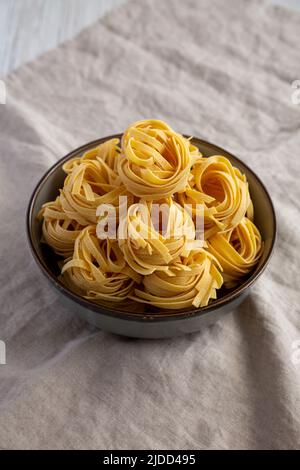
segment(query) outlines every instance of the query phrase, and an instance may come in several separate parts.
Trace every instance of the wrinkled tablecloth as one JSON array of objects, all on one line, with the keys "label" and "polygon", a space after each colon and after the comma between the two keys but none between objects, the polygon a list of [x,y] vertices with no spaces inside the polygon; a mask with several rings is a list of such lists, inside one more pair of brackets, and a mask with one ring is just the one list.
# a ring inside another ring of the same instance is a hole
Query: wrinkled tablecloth
[{"label": "wrinkled tablecloth", "polygon": [[[300,343],[299,295],[300,107],[291,83],[300,77],[299,14],[256,0],[133,0],[114,11],[73,39],[5,78],[8,103],[0,105],[0,188],[1,192],[0,337],[6,344],[6,365],[0,365],[0,448],[9,449],[97,449],[163,449],[296,448],[300,442]],[[95,329],[72,315],[61,303],[60,295],[50,287],[33,260],[26,241],[25,214],[27,203],[35,185],[46,170],[68,151],[88,141],[123,130],[134,120],[153,117],[163,119],[180,132],[198,136],[227,148],[249,164],[265,183],[274,201],[278,222],[278,237],[274,256],[268,269],[255,286],[249,298],[235,311],[198,333],[168,340],[135,340],[118,337]]]}]

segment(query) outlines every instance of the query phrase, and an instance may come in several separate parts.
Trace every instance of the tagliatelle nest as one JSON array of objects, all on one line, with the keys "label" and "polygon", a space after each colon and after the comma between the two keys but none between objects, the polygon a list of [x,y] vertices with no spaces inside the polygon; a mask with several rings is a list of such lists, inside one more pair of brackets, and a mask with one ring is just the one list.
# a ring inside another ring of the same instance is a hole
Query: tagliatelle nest
[{"label": "tagliatelle nest", "polygon": [[155,228],[151,214],[151,203],[143,201],[142,203],[134,204],[128,208],[126,219],[119,222],[118,242],[127,263],[137,272],[143,275],[149,275],[156,271],[160,271],[171,272],[170,268],[175,261],[179,261],[181,257],[185,257],[189,255],[192,250],[196,250],[202,243],[195,239],[195,227],[191,216],[185,211],[183,207],[169,199],[160,205],[164,210],[167,219],[165,230],[159,230],[159,227]]},{"label": "tagliatelle nest", "polygon": [[[245,175],[232,165],[228,159],[220,155],[204,157],[191,142],[160,120],[145,120],[133,124],[124,132],[121,142],[117,139],[111,139],[64,164],[63,168],[66,174],[64,185],[55,201],[44,204],[38,216],[43,220],[42,241],[50,245],[57,254],[63,258],[61,279],[70,289],[95,302],[109,301],[118,302],[130,299],[165,309],[179,309],[192,306],[199,307],[204,306],[217,297],[217,291],[224,283],[226,287],[232,287],[241,282],[257,263],[263,251],[263,243],[259,232],[253,222],[253,208]],[[203,240],[198,239],[199,231],[197,223],[200,217],[203,223]],[[114,228],[106,233],[102,228],[106,226]],[[155,213],[155,205],[159,203],[159,211]]]}]

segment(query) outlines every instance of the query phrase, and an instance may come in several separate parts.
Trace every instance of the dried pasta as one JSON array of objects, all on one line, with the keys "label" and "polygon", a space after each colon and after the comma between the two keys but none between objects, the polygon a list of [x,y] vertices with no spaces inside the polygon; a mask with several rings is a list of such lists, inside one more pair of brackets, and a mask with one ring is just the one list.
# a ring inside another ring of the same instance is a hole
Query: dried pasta
[{"label": "dried pasta", "polygon": [[[161,205],[162,209],[166,207],[167,221],[164,235],[161,230],[155,229],[151,215],[151,203],[143,201],[142,203],[132,205],[128,209],[126,218],[120,222],[118,240],[120,248],[128,265],[132,267],[135,271],[143,275],[147,275],[151,274],[155,271],[161,271],[170,272],[170,265],[177,260],[180,260],[180,256],[187,256],[192,249],[197,249],[197,246],[201,246],[200,241],[195,240],[195,229],[193,221],[190,215],[185,211],[183,207],[169,199]],[[124,237],[120,236],[122,231]]]},{"label": "dried pasta", "polygon": [[[165,122],[158,120],[144,120],[131,124],[124,133],[121,140],[113,138],[66,162],[62,167],[67,176],[56,200],[43,204],[39,216],[42,220],[42,241],[50,246],[61,259],[61,280],[69,288],[83,297],[96,302],[121,302],[128,299],[168,311],[193,307],[203,307],[216,298],[219,288],[234,288],[253,270],[263,253],[263,242],[258,229],[254,224],[254,210],[246,177],[223,156],[219,155],[205,157],[189,139],[176,132]],[[115,230],[99,234],[99,224],[109,224],[113,220]],[[200,240],[197,220],[202,217],[203,226]]]},{"label": "dried pasta", "polygon": [[163,198],[172,196],[175,193],[185,188],[189,176],[191,164],[190,142],[181,135],[176,133],[167,125],[161,121],[153,120],[149,121],[142,121],[132,124],[125,132],[122,141],[122,151],[119,159],[118,172],[122,181],[128,190],[133,194],[146,200],[159,200]]},{"label": "dried pasta", "polygon": [[69,218],[62,208],[59,196],[55,201],[44,204],[42,210],[40,211],[39,218],[43,219],[42,232],[42,240],[54,249],[55,253],[65,258],[67,258],[73,255],[75,240],[80,233],[82,228],[78,222]]},{"label": "dried pasta", "polygon": [[209,239],[208,244],[208,249],[218,260],[222,267],[225,286],[229,288],[234,287],[241,281],[243,277],[251,271],[261,257],[263,249],[263,244],[259,230],[250,219],[245,216],[235,228],[225,232],[216,234]]},{"label": "dried pasta", "polygon": [[216,290],[221,287],[223,280],[221,273],[221,267],[217,260],[207,251],[201,249],[197,251],[191,252],[189,256],[176,263],[171,265],[169,273],[157,270],[150,275],[143,278],[143,290],[139,289],[135,289],[135,294],[130,296],[134,300],[150,304],[165,309],[176,309],[189,307],[193,306],[198,307],[206,306],[210,299],[216,299]]},{"label": "dried pasta", "polygon": [[62,275],[64,275],[67,282],[78,292],[82,294],[86,294],[85,297],[92,300],[102,300],[117,301],[124,300],[131,292],[135,283],[140,283],[140,277],[135,271],[128,267],[116,242],[108,240],[99,240],[96,235],[96,230],[95,226],[87,226],[81,232],[75,242],[73,257],[65,262],[62,269]]},{"label": "dried pasta", "polygon": [[212,156],[207,158],[203,158],[194,165],[191,172],[192,176],[190,184],[186,187],[185,191],[179,194],[179,201],[183,204],[189,204],[204,203],[204,208],[205,238],[207,238],[220,231],[225,231],[237,225],[245,215],[249,206],[251,201],[247,182],[245,176],[236,168],[232,165],[228,159],[222,156]]}]

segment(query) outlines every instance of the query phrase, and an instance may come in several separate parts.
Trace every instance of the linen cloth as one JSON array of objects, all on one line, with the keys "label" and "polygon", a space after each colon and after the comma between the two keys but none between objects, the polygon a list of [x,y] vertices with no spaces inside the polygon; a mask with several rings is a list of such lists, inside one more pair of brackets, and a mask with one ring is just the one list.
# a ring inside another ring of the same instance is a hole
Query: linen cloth
[{"label": "linen cloth", "polygon": [[[299,303],[299,199],[300,105],[293,104],[291,81],[300,78],[299,15],[261,1],[231,0],[133,0],[111,13],[75,38],[10,75],[6,80],[7,105],[0,105],[0,164],[1,190],[0,339],[6,342],[8,364],[0,366],[0,447],[6,449],[137,449],[144,448],[161,449],[298,448],[300,439],[300,366],[297,345],[300,338]],[[249,164],[265,183],[275,203],[278,222],[278,238],[271,264],[242,305],[212,326],[194,334],[167,340],[134,340],[118,337],[95,329],[75,317],[61,303],[60,294],[51,288],[35,264],[27,246],[24,221],[27,203],[37,181],[49,167],[70,150],[93,139],[122,131],[133,121],[145,118],[162,118],[180,132],[198,136],[225,147]]]}]

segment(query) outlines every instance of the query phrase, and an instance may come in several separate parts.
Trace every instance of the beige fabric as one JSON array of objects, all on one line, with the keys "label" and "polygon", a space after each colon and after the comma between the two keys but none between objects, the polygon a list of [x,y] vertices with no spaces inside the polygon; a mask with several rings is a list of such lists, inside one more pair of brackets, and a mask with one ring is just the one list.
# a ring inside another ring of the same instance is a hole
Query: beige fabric
[{"label": "beige fabric", "polygon": [[[7,366],[0,365],[0,448],[219,448],[296,448],[300,441],[300,367],[292,343],[300,339],[299,300],[299,211],[300,189],[299,181],[300,107],[291,102],[291,82],[299,77],[299,15],[257,1],[233,0],[134,0],[118,9],[70,42],[27,65],[7,78],[7,105],[0,105],[1,250],[0,285],[1,306],[0,338],[7,342]],[[267,185],[276,205],[279,229],[276,251],[269,268],[240,308],[210,328],[189,336],[163,341],[129,340],[94,330],[62,307],[59,294],[51,289],[31,258],[25,238],[24,218],[26,205],[35,184],[48,167],[68,151],[92,139],[123,130],[132,121],[151,117],[164,119],[180,132],[197,135],[227,148],[249,163]]]}]

